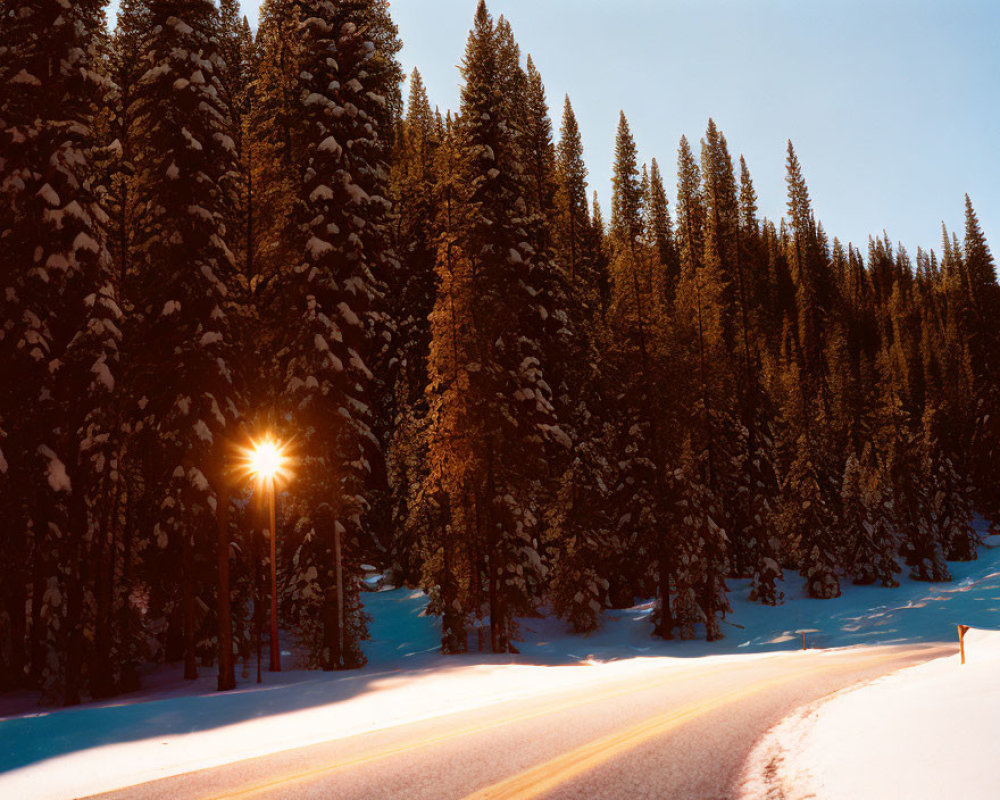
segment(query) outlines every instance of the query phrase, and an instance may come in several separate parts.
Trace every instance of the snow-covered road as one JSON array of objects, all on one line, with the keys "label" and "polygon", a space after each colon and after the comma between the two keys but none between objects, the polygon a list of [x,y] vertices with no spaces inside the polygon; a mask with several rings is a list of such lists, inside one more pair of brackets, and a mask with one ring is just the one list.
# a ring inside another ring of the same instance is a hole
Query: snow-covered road
[{"label": "snow-covered road", "polygon": [[654,658],[643,669],[604,674],[599,684],[583,683],[425,720],[182,775],[105,795],[110,798],[327,798],[376,800],[380,798],[521,798],[542,796],[556,798],[731,798],[746,757],[761,734],[794,709],[840,689],[956,650],[954,646],[907,645],[796,652],[719,659],[716,663],[658,667]]}]

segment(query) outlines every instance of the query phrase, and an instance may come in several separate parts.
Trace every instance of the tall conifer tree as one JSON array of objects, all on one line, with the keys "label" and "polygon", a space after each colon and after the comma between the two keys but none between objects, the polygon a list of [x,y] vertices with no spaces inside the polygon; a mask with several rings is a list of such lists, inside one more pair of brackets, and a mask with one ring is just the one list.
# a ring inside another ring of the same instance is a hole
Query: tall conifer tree
[{"label": "tall conifer tree", "polygon": [[[5,376],[0,394],[0,494],[10,514],[12,534],[4,544],[4,557],[26,566],[29,545],[34,554],[30,642],[31,672],[51,696],[61,692],[65,704],[80,702],[85,638],[94,620],[85,618],[88,584],[85,564],[101,535],[102,499],[111,493],[113,417],[110,404],[118,367],[121,314],[115,296],[107,237],[108,216],[101,204],[102,189],[96,182],[99,159],[96,115],[111,93],[102,69],[103,6],[94,0],[71,4],[47,1],[3,10],[4,24],[0,44],[0,236],[5,254],[0,272],[0,354]],[[0,681],[15,685],[24,681],[26,588],[29,577],[20,568],[4,586],[10,623],[10,660]]]}]

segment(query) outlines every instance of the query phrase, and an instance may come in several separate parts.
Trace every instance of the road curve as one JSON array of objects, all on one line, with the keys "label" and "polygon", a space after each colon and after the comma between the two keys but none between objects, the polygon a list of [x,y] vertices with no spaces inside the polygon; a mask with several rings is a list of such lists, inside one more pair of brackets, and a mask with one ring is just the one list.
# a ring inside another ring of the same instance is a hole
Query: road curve
[{"label": "road curve", "polygon": [[852,684],[957,651],[954,645],[898,645],[827,651],[790,652],[705,666],[692,659],[691,667],[630,682],[619,680],[604,686],[521,700],[198,771],[97,796],[105,800],[241,800],[248,798],[367,800],[506,800],[533,798],[636,798],[718,800],[732,799],[743,762],[760,735],[794,709]]}]

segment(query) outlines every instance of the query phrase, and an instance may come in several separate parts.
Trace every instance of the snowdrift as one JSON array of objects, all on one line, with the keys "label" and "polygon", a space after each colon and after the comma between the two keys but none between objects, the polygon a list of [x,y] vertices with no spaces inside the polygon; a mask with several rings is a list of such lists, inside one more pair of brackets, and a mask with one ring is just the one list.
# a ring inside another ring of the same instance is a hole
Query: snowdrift
[{"label": "snowdrift", "polygon": [[930,662],[837,694],[784,720],[758,745],[747,765],[742,800],[779,796],[789,800],[886,800],[893,797],[914,800],[960,797],[964,800],[995,800],[998,796],[995,762],[1000,740],[1000,629],[970,628],[965,636],[966,662],[963,667],[958,654]]}]

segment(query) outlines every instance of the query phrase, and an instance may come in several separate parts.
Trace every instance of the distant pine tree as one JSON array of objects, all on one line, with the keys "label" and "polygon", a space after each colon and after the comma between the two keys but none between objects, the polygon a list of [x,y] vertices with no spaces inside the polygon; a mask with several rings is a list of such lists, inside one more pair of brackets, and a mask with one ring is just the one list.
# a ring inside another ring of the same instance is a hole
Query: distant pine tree
[{"label": "distant pine tree", "polygon": [[557,184],[555,199],[554,232],[560,260],[568,273],[570,283],[575,285],[580,281],[593,289],[597,287],[595,256],[593,249],[593,237],[587,198],[587,169],[584,162],[581,135],[568,95],[565,100],[560,137],[557,150],[555,169]]},{"label": "distant pine tree", "polygon": [[800,572],[805,579],[809,596],[817,598],[838,597],[841,592],[837,573],[838,555],[837,551],[836,520],[825,496],[822,477],[812,445],[805,437],[800,437],[796,456],[785,478],[781,523],[785,538],[790,542],[796,554]]},{"label": "distant pine tree", "polygon": [[981,511],[995,524],[1000,524],[1000,495],[995,478],[995,466],[1000,455],[1000,361],[1000,337],[997,333],[995,321],[1000,313],[1000,289],[998,285],[995,262],[982,231],[970,198],[965,196],[965,234],[962,265],[970,297],[965,312],[970,364],[976,385],[975,438],[974,463],[977,500]]},{"label": "distant pine tree", "polygon": [[853,454],[848,459],[844,474],[841,498],[844,533],[850,552],[849,568],[855,584],[866,585],[879,581],[883,586],[892,587],[899,585],[894,576],[901,570],[895,560],[896,541],[891,522],[891,500],[884,495],[877,466],[872,463],[872,451],[869,445],[863,460],[866,466]]},{"label": "distant pine tree", "polygon": [[945,449],[941,434],[941,427],[944,422],[943,416],[932,407],[925,410],[923,422],[923,444],[930,498],[930,509],[946,559],[950,561],[968,561],[977,559],[980,540],[973,526],[972,488],[969,481],[961,478],[951,456]]},{"label": "distant pine tree", "polygon": [[428,354],[427,423],[418,444],[425,452],[421,483],[415,490],[409,506],[406,533],[421,543],[422,579],[430,598],[429,609],[442,617],[442,653],[464,653],[468,647],[467,625],[474,619],[482,636],[481,543],[475,533],[476,520],[471,492],[474,462],[473,442],[466,435],[469,379],[466,367],[472,360],[470,330],[471,266],[461,246],[467,211],[467,187],[463,180],[459,133],[447,115],[435,161],[437,213],[436,290],[434,307],[429,317],[431,340]]},{"label": "distant pine tree", "polygon": [[677,549],[674,564],[676,588],[673,617],[679,629],[681,639],[695,638],[694,625],[699,622],[704,623],[707,641],[714,641],[723,637],[717,616],[730,610],[724,578],[729,570],[726,533],[717,522],[721,511],[713,494],[702,478],[705,470],[688,448],[682,458],[682,466],[675,474],[674,479],[677,484]]},{"label": "distant pine tree", "polygon": [[421,434],[428,417],[428,407],[424,392],[428,382],[428,360],[431,337],[430,315],[434,305],[437,281],[434,269],[437,255],[438,181],[437,164],[443,136],[431,107],[420,75],[415,69],[410,80],[410,94],[406,115],[400,123],[392,174],[392,185],[394,205],[393,242],[401,263],[401,280],[388,286],[388,301],[397,325],[397,346],[393,348],[393,357],[399,360],[394,397],[394,428],[387,454],[387,466],[394,500],[393,527],[396,533],[388,542],[394,569],[401,580],[416,582],[419,578],[417,532],[407,523],[415,491],[422,481],[426,462],[426,438]]},{"label": "distant pine tree", "polygon": [[676,239],[682,278],[689,278],[697,272],[701,262],[704,215],[701,194],[701,174],[686,137],[681,137],[678,153],[678,179],[676,213]]},{"label": "distant pine tree", "polygon": [[679,261],[674,241],[673,228],[662,177],[657,161],[653,159],[650,167],[648,193],[645,203],[649,224],[647,234],[655,248],[655,255],[659,262],[666,302],[671,303],[679,275]]},{"label": "distant pine tree", "polygon": [[617,475],[612,495],[616,561],[611,578],[613,602],[628,603],[650,582],[645,566],[653,565],[658,604],[656,634],[670,639],[673,628],[671,593],[673,565],[672,496],[668,489],[667,453],[663,423],[667,416],[666,402],[670,395],[663,387],[668,375],[669,354],[665,347],[666,323],[661,266],[649,246],[645,221],[645,194],[637,165],[635,145],[626,118],[621,114],[617,136],[610,241],[612,249],[611,274],[611,302],[608,313],[610,335],[607,378],[616,389],[616,449]]},{"label": "distant pine tree", "polygon": [[594,270],[597,277],[601,307],[602,316],[606,314],[610,301],[609,250],[606,227],[596,191],[594,191],[591,212],[591,226],[589,239],[594,259]]},{"label": "distant pine tree", "polygon": [[892,481],[896,527],[903,535],[899,551],[910,570],[910,576],[916,580],[933,581],[947,581],[951,579],[934,514],[931,478],[927,464],[921,456],[919,443],[909,431],[901,430],[889,453],[889,468]]}]

